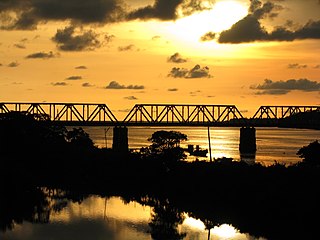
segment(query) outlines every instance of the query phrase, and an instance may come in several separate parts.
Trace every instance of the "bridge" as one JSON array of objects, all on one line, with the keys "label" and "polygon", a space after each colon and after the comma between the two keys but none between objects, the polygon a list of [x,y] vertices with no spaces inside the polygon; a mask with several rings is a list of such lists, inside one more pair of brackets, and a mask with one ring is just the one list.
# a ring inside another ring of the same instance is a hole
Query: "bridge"
[{"label": "bridge", "polygon": [[23,112],[27,114],[35,114],[43,119],[51,120],[52,122],[69,126],[129,126],[258,126],[266,123],[260,120],[270,120],[271,126],[277,126],[278,120],[293,116],[298,113],[320,111],[320,106],[261,106],[251,118],[245,118],[239,109],[234,105],[205,105],[183,104],[137,104],[131,109],[123,120],[118,120],[106,104],[96,103],[29,103],[7,102],[0,102],[0,113],[6,113],[12,111],[16,111]]},{"label": "bridge", "polygon": [[[279,127],[280,120],[284,120],[302,113],[320,112],[320,106],[261,106],[251,118],[244,118],[240,110],[234,105],[203,105],[181,104],[137,104],[131,109],[123,120],[118,120],[106,104],[82,103],[32,103],[0,102],[0,113],[6,113],[14,111],[22,112],[26,114],[32,114],[43,120],[49,120],[54,124],[58,124],[66,126],[113,126],[113,149],[119,152],[128,151],[128,126],[204,126],[208,127],[208,131],[209,149],[210,147],[210,127],[224,126],[233,127],[241,127],[240,132],[240,142],[239,147],[240,153],[255,153],[256,149],[256,136],[254,127],[258,126]],[[291,127],[295,125],[291,123]]]}]

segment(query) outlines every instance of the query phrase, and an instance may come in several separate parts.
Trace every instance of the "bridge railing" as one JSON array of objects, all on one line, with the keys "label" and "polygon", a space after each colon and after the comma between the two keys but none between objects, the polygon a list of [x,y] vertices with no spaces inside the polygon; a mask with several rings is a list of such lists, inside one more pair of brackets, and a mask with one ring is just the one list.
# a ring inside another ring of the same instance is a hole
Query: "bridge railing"
[{"label": "bridge railing", "polygon": [[228,123],[233,120],[244,121],[244,118],[240,112],[235,105],[199,105],[177,104],[136,104],[127,115],[123,121],[123,124],[128,125],[132,124],[149,125],[220,125]]},{"label": "bridge railing", "polygon": [[53,121],[69,123],[76,122],[88,123],[88,124],[96,122],[117,123],[118,121],[112,112],[107,106],[106,104],[80,103],[24,103],[2,102],[0,105],[0,112],[3,113],[11,111],[18,111],[27,113],[32,114],[37,114]]}]

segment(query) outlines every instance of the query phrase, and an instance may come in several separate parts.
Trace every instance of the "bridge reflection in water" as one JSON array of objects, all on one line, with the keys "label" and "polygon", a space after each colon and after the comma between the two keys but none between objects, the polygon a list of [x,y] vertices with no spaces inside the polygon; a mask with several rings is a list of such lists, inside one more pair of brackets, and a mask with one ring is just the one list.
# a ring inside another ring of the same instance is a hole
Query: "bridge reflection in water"
[{"label": "bridge reflection in water", "polygon": [[[0,102],[0,113],[6,113],[12,111],[18,111],[27,114],[34,114],[40,119],[51,120],[53,124],[58,124],[68,126],[113,126],[113,149],[119,151],[128,151],[128,126],[197,126],[208,126],[208,137],[210,141],[210,133],[209,128],[222,126],[229,127],[240,127],[240,142],[239,147],[240,153],[255,153],[256,149],[255,127],[259,126],[268,127],[280,127],[280,120],[289,118],[299,113],[316,112],[320,112],[320,106],[261,106],[251,118],[244,118],[240,110],[234,105],[209,105],[187,104],[136,104],[129,112],[123,120],[118,120],[106,104],[96,103],[29,103],[7,102]],[[291,127],[295,127],[295,122],[291,122]]]}]

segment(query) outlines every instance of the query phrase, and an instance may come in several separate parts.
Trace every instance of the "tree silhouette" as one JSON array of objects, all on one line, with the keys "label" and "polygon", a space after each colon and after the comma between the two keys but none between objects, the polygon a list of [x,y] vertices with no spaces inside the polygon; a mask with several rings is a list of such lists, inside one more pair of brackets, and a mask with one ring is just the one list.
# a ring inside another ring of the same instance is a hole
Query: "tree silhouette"
[{"label": "tree silhouette", "polygon": [[297,155],[299,155],[299,157],[303,159],[302,162],[309,165],[316,166],[320,165],[320,144],[317,139],[316,141],[311,142],[308,146],[304,146],[300,149],[298,150]]},{"label": "tree silhouette", "polygon": [[187,140],[187,135],[184,134],[176,131],[166,131],[160,130],[162,131],[157,131],[152,134],[151,138],[147,140],[152,142],[152,145],[147,149],[143,149],[144,152],[149,154],[153,157],[159,158],[163,160],[165,162],[170,163],[185,159],[186,155],[184,154],[184,150],[180,147],[180,143],[183,141]]}]

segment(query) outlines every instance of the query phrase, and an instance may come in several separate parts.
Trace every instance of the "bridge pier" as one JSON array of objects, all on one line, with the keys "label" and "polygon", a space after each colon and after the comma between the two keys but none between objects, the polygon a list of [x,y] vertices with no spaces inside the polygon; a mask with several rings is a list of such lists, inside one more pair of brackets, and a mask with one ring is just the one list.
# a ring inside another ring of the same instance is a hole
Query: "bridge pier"
[{"label": "bridge pier", "polygon": [[113,142],[112,147],[113,151],[117,152],[118,153],[125,153],[129,151],[128,144],[128,128],[125,126],[115,126],[113,129]]},{"label": "bridge pier", "polygon": [[241,154],[252,154],[256,152],[256,129],[253,127],[242,127],[240,130],[240,140],[239,149]]}]

